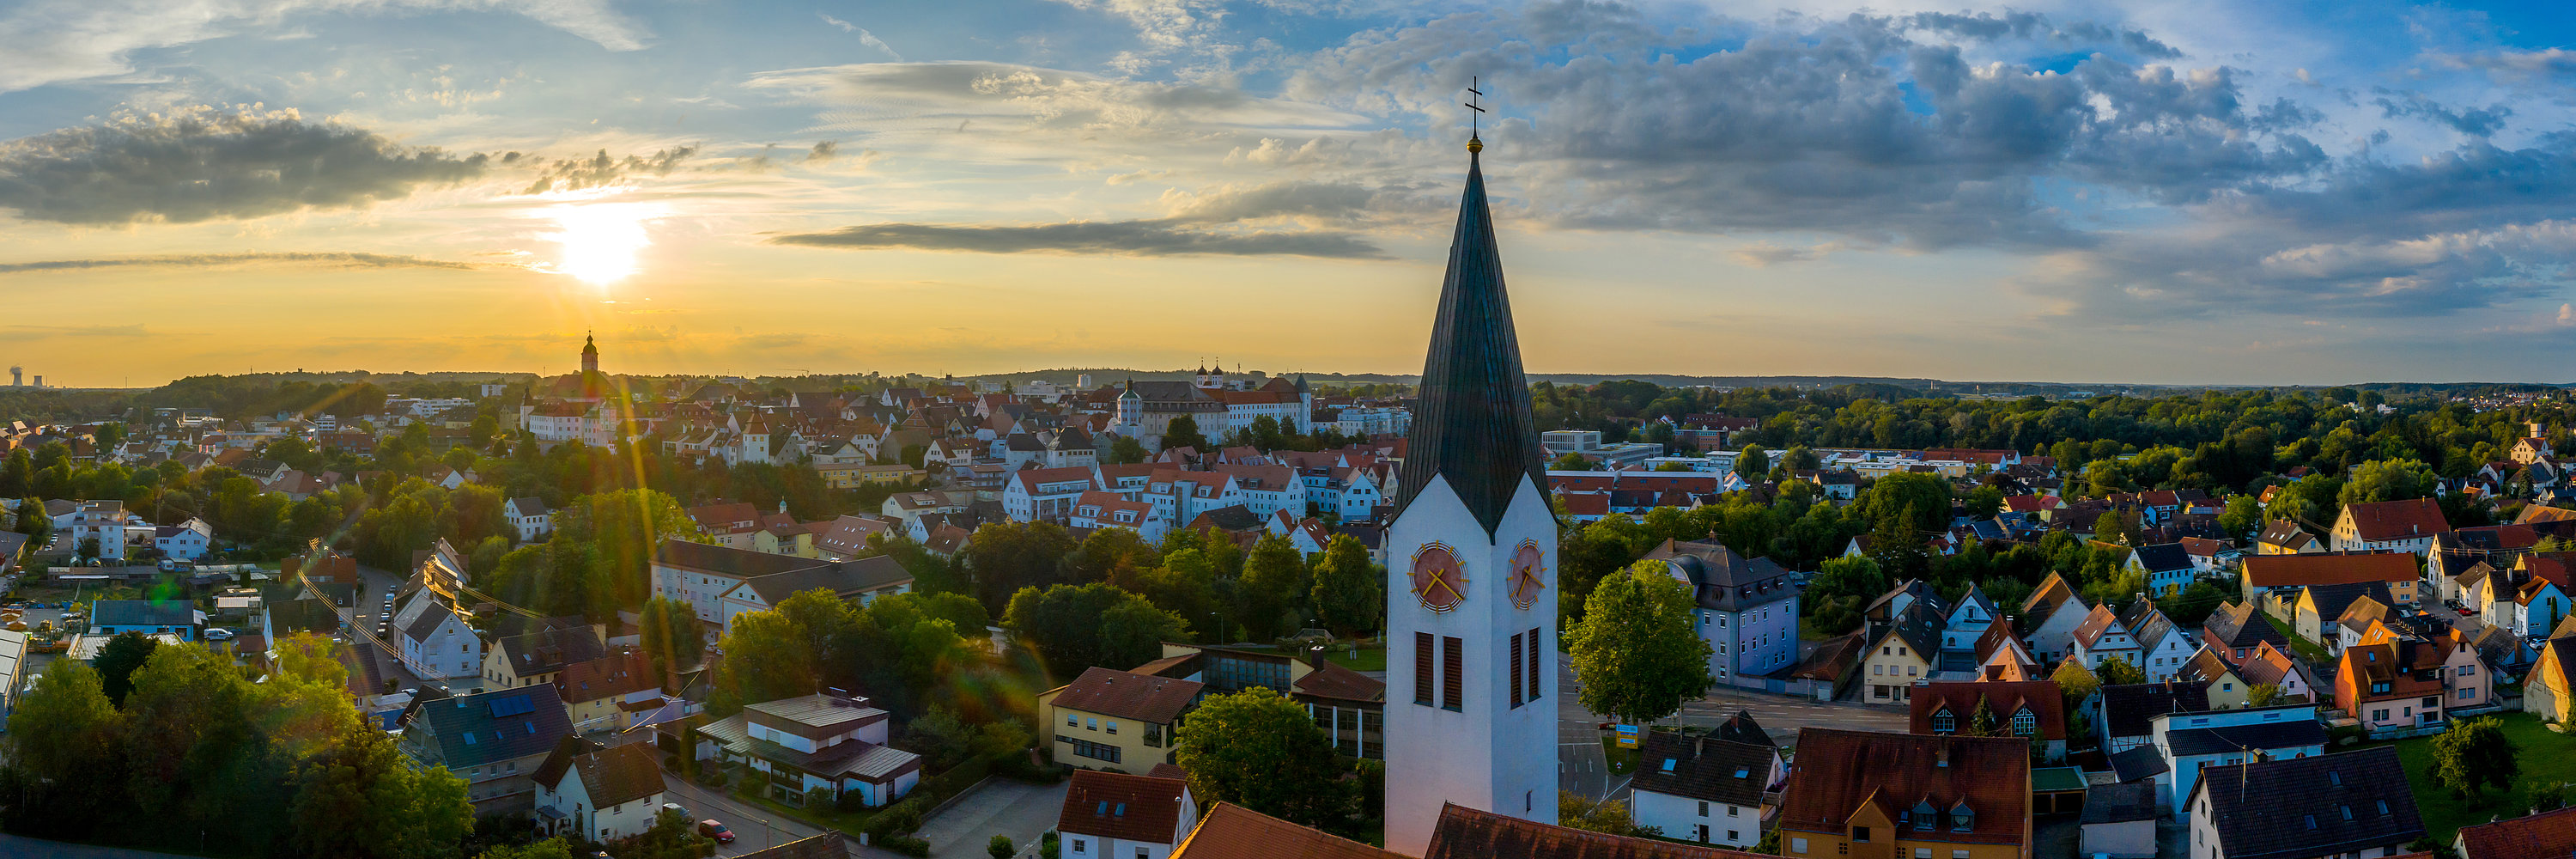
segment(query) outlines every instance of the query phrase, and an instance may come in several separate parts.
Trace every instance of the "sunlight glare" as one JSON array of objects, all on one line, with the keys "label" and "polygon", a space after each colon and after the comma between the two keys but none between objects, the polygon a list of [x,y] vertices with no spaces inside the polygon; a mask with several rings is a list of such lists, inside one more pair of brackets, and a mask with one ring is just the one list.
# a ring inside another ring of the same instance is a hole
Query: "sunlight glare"
[{"label": "sunlight glare", "polygon": [[586,202],[551,206],[539,213],[555,222],[557,230],[541,234],[539,238],[562,245],[559,260],[545,270],[570,276],[594,286],[605,286],[638,273],[640,252],[652,243],[645,230],[646,222],[667,214],[661,204]]}]

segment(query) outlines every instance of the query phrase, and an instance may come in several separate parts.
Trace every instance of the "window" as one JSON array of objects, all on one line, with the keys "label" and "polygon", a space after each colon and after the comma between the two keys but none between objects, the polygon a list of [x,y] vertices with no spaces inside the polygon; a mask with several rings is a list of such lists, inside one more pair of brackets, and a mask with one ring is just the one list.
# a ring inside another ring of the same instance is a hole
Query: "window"
[{"label": "window", "polygon": [[1510,637],[1509,644],[1510,663],[1509,682],[1509,699],[1510,707],[1517,708],[1523,704],[1523,654],[1521,649],[1522,635],[1516,633]]},{"label": "window", "polygon": [[1079,727],[1080,718],[1077,714],[1068,713],[1066,717],[1066,727]]},{"label": "window", "polygon": [[1807,842],[1805,838],[1800,837],[1790,839],[1791,852],[1798,854],[1805,854],[1807,851]]},{"label": "window", "polygon": [[1144,723],[1144,743],[1150,747],[1160,747],[1162,743],[1162,725],[1155,723]]},{"label": "window", "polygon": [[1080,839],[1073,839],[1071,842],[1073,847],[1072,852],[1078,855],[1086,853],[1087,841]]},{"label": "window", "polygon": [[1858,843],[1868,843],[1871,839],[1871,829],[1868,827],[1853,827],[1852,832],[1851,841]]},{"label": "window", "polygon": [[1463,708],[1463,643],[1460,638],[1443,636],[1443,684],[1442,705],[1444,709],[1460,712]]},{"label": "window", "polygon": [[1736,817],[1740,816],[1741,807],[1732,805],[1727,806],[1728,816],[1732,817]]},{"label": "window", "polygon": [[1118,734],[1118,724],[1113,720],[1106,723],[1106,733],[1112,735]]},{"label": "window", "polygon": [[1709,816],[1709,804],[1705,801],[1699,801],[1697,804],[1697,815],[1703,817]]},{"label": "window", "polygon": [[2474,674],[2475,670],[2474,666],[2468,665],[2462,665],[2457,668],[2456,674],[2459,676],[2470,676]]},{"label": "window", "polygon": [[1543,663],[1540,656],[1541,628],[1532,628],[1526,635],[1524,645],[1526,649],[1527,699],[1536,702],[1541,696],[1540,690],[1542,686],[1541,667]]},{"label": "window", "polygon": [[1096,718],[1086,718],[1085,730],[1097,731],[1099,728],[1099,720]]},{"label": "window", "polygon": [[2473,688],[2461,688],[2457,690],[2458,698],[2465,700],[2473,699],[2476,690]]},{"label": "window", "polygon": [[1149,855],[1148,848],[1140,846],[1135,849],[1134,855],[1134,859],[1149,859]]},{"label": "window", "polygon": [[1931,719],[1932,731],[1936,734],[1945,734],[1955,732],[1956,728],[1956,718],[1947,708],[1935,713]]},{"label": "window", "polygon": [[1740,830],[1728,830],[1726,837],[1727,843],[1734,843],[1741,840]]},{"label": "window", "polygon": [[1918,847],[1913,850],[1914,859],[1931,859],[1931,848]]},{"label": "window", "polygon": [[2035,714],[2025,709],[2015,713],[2011,721],[2013,731],[2018,735],[2027,736],[2035,734],[2037,727]]},{"label": "window", "polygon": [[1414,644],[1415,655],[1414,676],[1415,704],[1423,706],[1434,705],[1434,670],[1433,635],[1426,632],[1416,632]]}]

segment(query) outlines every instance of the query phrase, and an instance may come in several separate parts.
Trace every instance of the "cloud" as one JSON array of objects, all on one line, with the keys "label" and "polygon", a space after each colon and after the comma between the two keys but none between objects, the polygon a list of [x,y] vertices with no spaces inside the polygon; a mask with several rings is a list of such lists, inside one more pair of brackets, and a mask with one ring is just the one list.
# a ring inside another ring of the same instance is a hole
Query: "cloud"
[{"label": "cloud", "polygon": [[582,190],[620,185],[631,177],[667,175],[682,162],[697,152],[697,146],[681,146],[659,150],[650,156],[628,155],[621,159],[611,158],[603,148],[589,159],[556,160],[541,169],[538,177],[520,193],[531,195],[550,192]]},{"label": "cloud", "polygon": [[1035,252],[1151,256],[1190,255],[1249,256],[1283,255],[1351,259],[1382,259],[1388,256],[1374,243],[1352,234],[1324,232],[1221,232],[1188,228],[1167,220],[1135,220],[1127,221],[988,226],[893,223],[852,226],[825,232],[780,235],[769,239],[772,244],[861,249],[885,248],[982,253],[1016,253]]},{"label": "cloud", "polygon": [[231,35],[274,30],[288,16],[307,14],[467,11],[513,12],[615,51],[640,50],[649,35],[638,25],[611,9],[608,0],[251,0],[174,0],[148,3],[102,2],[95,0],[25,0],[0,17],[0,92],[17,91],[59,82],[130,75],[137,71],[131,59],[138,51],[184,45]]},{"label": "cloud", "polygon": [[1197,194],[1166,194],[1167,201],[1175,204],[1177,220],[1206,223],[1223,223],[1279,216],[1296,216],[1318,218],[1341,218],[1357,215],[1369,207],[1375,192],[1355,183],[1293,180],[1247,187],[1227,185]]},{"label": "cloud", "polygon": [[2052,25],[2048,17],[2040,13],[2011,11],[1999,16],[1992,14],[1919,13],[1897,20],[1901,27],[1937,33],[1955,38],[1991,41],[2009,39],[2046,42],[2062,48],[2116,46],[2148,59],[2175,59],[2184,56],[2181,52],[2139,30],[2113,27],[2093,22],[2073,22],[2061,28]]},{"label": "cloud", "polygon": [[1793,248],[1766,242],[1759,242],[1732,251],[1730,255],[1739,262],[1745,265],[1758,268],[1783,263],[1809,261],[1821,257],[1821,251],[1816,248]]},{"label": "cloud", "polygon": [[2418,93],[2408,92],[2401,93],[2381,88],[2373,88],[2381,96],[2372,102],[2381,107],[2385,118],[2413,117],[2451,128],[2465,135],[2482,138],[2492,136],[2503,127],[2513,111],[2509,105],[2498,103],[2485,108],[2474,108],[2456,111]]},{"label": "cloud", "polygon": [[89,259],[74,259],[8,263],[0,263],[0,275],[23,273],[133,267],[219,267],[269,263],[300,264],[356,268],[423,268],[467,270],[488,267],[478,264],[418,257],[360,252],[252,252],[220,254],[178,254]]},{"label": "cloud", "polygon": [[2434,54],[2433,59],[2450,67],[2485,70],[2503,79],[2518,81],[2576,77],[2576,52],[2562,47],[2536,50],[2497,50],[2465,54]]},{"label": "cloud", "polygon": [[267,216],[305,209],[343,209],[406,196],[418,187],[454,184],[479,177],[488,165],[484,155],[457,157],[436,148],[404,147],[368,130],[305,121],[293,109],[221,108],[198,106],[167,114],[123,114],[100,125],[59,130],[0,144],[0,207],[15,208],[23,218],[74,224],[114,224],[151,220],[179,223]]},{"label": "cloud", "polygon": [[898,62],[904,61],[900,54],[871,32],[850,22],[839,19],[827,14],[817,12],[823,21],[839,28],[846,33],[854,33],[858,35],[862,44],[882,51]]},{"label": "cloud", "polygon": [[826,140],[815,143],[804,159],[807,162],[827,162],[835,158],[838,153],[838,141]]}]

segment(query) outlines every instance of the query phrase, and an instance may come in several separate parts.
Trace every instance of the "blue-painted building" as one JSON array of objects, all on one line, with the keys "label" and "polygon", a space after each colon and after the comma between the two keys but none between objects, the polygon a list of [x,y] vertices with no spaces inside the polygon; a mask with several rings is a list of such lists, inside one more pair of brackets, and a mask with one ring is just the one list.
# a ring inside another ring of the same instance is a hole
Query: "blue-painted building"
[{"label": "blue-painted building", "polygon": [[1767,559],[1744,559],[1714,540],[1682,542],[1669,540],[1646,557],[1665,562],[1671,575],[1692,588],[1697,609],[1696,626],[1702,638],[1711,644],[1710,673],[1720,685],[1762,687],[1762,677],[1788,668],[1798,662],[1798,625],[1800,589],[1786,569]]}]

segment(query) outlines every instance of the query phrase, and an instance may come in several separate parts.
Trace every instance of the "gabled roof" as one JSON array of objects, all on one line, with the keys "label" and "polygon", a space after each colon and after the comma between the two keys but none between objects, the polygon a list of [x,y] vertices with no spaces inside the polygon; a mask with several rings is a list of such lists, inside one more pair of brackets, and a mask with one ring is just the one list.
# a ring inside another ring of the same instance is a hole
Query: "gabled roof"
[{"label": "gabled roof", "polygon": [[2366,597],[2383,604],[2393,604],[2395,600],[2384,582],[2372,581],[2346,584],[2311,585],[2302,589],[2300,601],[2313,602],[2320,619],[2340,619],[2344,611],[2356,600]]},{"label": "gabled roof", "polygon": [[2318,542],[2316,537],[2301,529],[2294,520],[2284,518],[2270,521],[2258,536],[2258,542],[2294,550],[2303,549]]},{"label": "gabled roof", "polygon": [[1544,457],[1533,422],[1531,399],[1524,375],[1478,157],[1473,154],[1419,388],[1396,506],[1400,511],[1437,478],[1444,480],[1483,529],[1493,532],[1524,481],[1544,494],[1547,483]]},{"label": "gabled roof", "polygon": [[2214,682],[2224,676],[2237,676],[2236,668],[2210,646],[2204,645],[2174,673],[2174,679],[2203,684]]},{"label": "gabled roof", "polygon": [[1652,839],[1625,837],[1545,824],[1449,803],[1445,804],[1423,859],[1737,859],[1752,859],[1755,854]]},{"label": "gabled roof", "polygon": [[1093,666],[1061,690],[1051,703],[1058,708],[1153,723],[1171,724],[1195,701],[1204,686],[1200,682],[1136,674]]},{"label": "gabled roof", "polygon": [[2100,690],[2108,735],[2114,737],[2144,736],[2150,734],[2150,717],[2160,713],[2199,712],[2211,710],[2206,687],[2194,683],[2166,682],[2156,683],[2105,685]]},{"label": "gabled roof", "polygon": [[2429,498],[2349,504],[2343,508],[2342,517],[2351,519],[2360,539],[2367,541],[2401,541],[2428,537],[2449,531],[2450,527],[2436,502]]},{"label": "gabled roof", "polygon": [[2366,581],[2397,582],[2412,580],[2418,576],[2415,555],[2407,552],[2373,552],[2345,554],[2256,555],[2245,557],[2242,562],[2245,581],[2255,587],[2291,587],[2319,584],[2341,584]]},{"label": "gabled roof", "polygon": [[1056,828],[1061,832],[1127,841],[1168,844],[1185,835],[1177,831],[1187,790],[1185,781],[1108,771],[1076,770],[1071,776]]},{"label": "gabled roof", "polygon": [[2130,605],[2121,615],[2121,624],[2141,648],[2160,646],[2168,637],[2178,632],[2178,628],[2150,600],[2140,600]]},{"label": "gabled roof", "polygon": [[1693,590],[1697,605],[1703,608],[1734,612],[1795,597],[1799,590],[1786,569],[1767,558],[1747,560],[1714,540],[1682,542],[1668,539],[1645,558],[1665,560]]},{"label": "gabled roof", "polygon": [[2522,817],[2463,827],[2457,833],[2461,859],[2565,859],[2576,852],[2576,807],[2568,807]]},{"label": "gabled roof", "polygon": [[2343,853],[2410,842],[2427,835],[2394,746],[2380,746],[2358,751],[2206,767],[2197,793],[2210,803],[2210,821],[2224,854],[2232,859],[2283,859]]},{"label": "gabled roof", "polygon": [[2164,572],[2190,569],[2193,565],[2190,555],[2181,542],[2146,545],[2137,547],[2132,556],[2148,572]]},{"label": "gabled roof", "polygon": [[830,561],[738,549],[720,545],[695,542],[667,537],[656,548],[653,563],[686,568],[690,571],[741,579],[830,565]]},{"label": "gabled roof", "polygon": [[1940,651],[1943,616],[1935,607],[1918,599],[1909,605],[1904,613],[1888,626],[1884,633],[1878,640],[1883,641],[1892,636],[1906,643],[1912,650],[1913,655],[1928,663],[1936,659]]},{"label": "gabled roof", "polygon": [[2095,606],[2073,633],[2074,638],[2088,648],[2095,647],[2097,642],[2106,634],[2119,628],[2119,617],[2109,609],[2108,604]]},{"label": "gabled roof", "polygon": [[912,574],[891,555],[876,555],[746,579],[739,587],[748,588],[767,604],[774,606],[799,592],[820,588],[829,589],[839,596],[847,597],[912,581]]},{"label": "gabled roof", "polygon": [[535,776],[538,783],[551,786],[560,784],[568,772],[580,779],[593,807],[606,808],[659,795],[664,791],[663,774],[650,744],[633,742],[605,748],[568,734],[539,768]]},{"label": "gabled roof", "polygon": [[2029,742],[2007,737],[1926,736],[1810,728],[1800,730],[1796,756],[1777,816],[1782,827],[1809,832],[1845,832],[1849,821],[1864,804],[1877,803],[1891,821],[1919,800],[1945,812],[1964,802],[1973,813],[1971,832],[1942,832],[1944,841],[2025,845],[2030,801]]},{"label": "gabled roof", "polygon": [[2025,622],[2035,625],[2045,622],[2061,605],[2072,599],[2081,605],[2081,600],[2072,587],[2057,573],[2051,572],[2023,603],[2020,612]]},{"label": "gabled roof", "polygon": [[1264,815],[1231,803],[1218,803],[1209,808],[1196,827],[1172,855],[1172,859],[1413,859],[1399,854]]},{"label": "gabled roof", "polygon": [[1688,735],[1668,730],[1650,730],[1641,743],[1632,789],[1752,808],[1761,807],[1777,746],[1724,741],[1696,732]]},{"label": "gabled roof", "polygon": [[456,770],[534,755],[548,750],[572,732],[567,711],[553,686],[543,684],[415,702],[405,719],[428,724],[441,750],[441,763]]},{"label": "gabled roof", "polygon": [[566,665],[595,659],[605,654],[605,647],[596,632],[588,626],[571,628],[551,627],[532,632],[503,637],[493,641],[493,649],[503,657],[504,663],[519,676],[554,673],[563,670]]},{"label": "gabled roof", "polygon": [[[1347,701],[1383,703],[1385,699],[1385,682],[1329,661],[1319,661],[1314,669],[1292,683],[1293,691],[1299,695]],[[1139,673],[1153,673],[1144,671],[1140,668]]]},{"label": "gabled roof", "polygon": [[2289,643],[2286,636],[2271,624],[2249,600],[2220,605],[2204,622],[2203,633],[2204,644],[2230,651],[2236,648],[2251,648],[2267,641],[2278,647],[2287,647]]},{"label": "gabled roof", "polygon": [[2049,680],[2024,681],[1935,681],[1913,688],[1910,706],[1909,733],[1934,735],[1934,717],[1946,711],[1955,721],[1955,732],[1966,732],[1980,701],[1984,702],[1994,718],[1997,735],[2010,733],[2010,719],[2027,708],[2037,721],[2040,735],[2045,739],[2066,740],[2063,710],[2063,694],[2055,683]]}]

